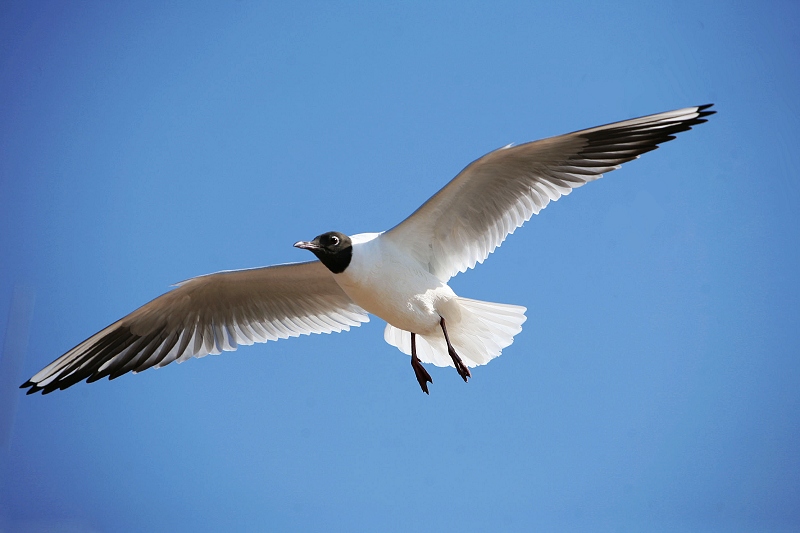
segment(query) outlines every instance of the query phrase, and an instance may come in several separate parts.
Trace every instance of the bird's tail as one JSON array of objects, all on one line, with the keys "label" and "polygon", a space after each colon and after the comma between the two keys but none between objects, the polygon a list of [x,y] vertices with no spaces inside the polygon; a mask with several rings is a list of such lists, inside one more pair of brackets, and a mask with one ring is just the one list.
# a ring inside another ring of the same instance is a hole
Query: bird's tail
[{"label": "bird's tail", "polygon": [[[492,359],[500,355],[503,349],[511,344],[515,335],[521,331],[521,326],[526,320],[525,313],[526,307],[482,301],[458,297],[457,301],[461,312],[459,319],[445,317],[448,335],[453,346],[466,365],[472,367],[486,364]],[[434,335],[417,335],[417,354],[420,361],[433,364],[440,367],[453,366],[452,360],[448,353],[443,334],[439,328]],[[411,338],[410,333],[387,324],[384,335],[386,342],[396,347],[407,355],[411,355]]]}]

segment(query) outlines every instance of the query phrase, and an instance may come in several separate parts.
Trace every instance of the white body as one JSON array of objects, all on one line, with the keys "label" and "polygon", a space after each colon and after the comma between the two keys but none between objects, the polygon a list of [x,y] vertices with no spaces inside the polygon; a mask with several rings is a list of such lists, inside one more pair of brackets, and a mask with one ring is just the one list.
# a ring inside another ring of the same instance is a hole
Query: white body
[{"label": "white body", "polygon": [[501,353],[502,349],[511,344],[514,336],[521,331],[521,324],[526,320],[524,307],[483,302],[458,297],[446,282],[433,275],[425,265],[382,233],[366,233],[352,236],[353,250],[352,259],[346,270],[333,276],[339,286],[358,306],[386,321],[385,340],[407,354],[411,354],[410,331],[418,335],[417,349],[419,360],[441,366],[453,366],[440,325],[440,319],[444,317],[451,342],[465,364],[472,367],[486,363]]},{"label": "white body", "polygon": [[461,319],[455,302],[456,295],[451,288],[428,271],[408,253],[398,249],[391,241],[381,238],[382,232],[353,235],[353,257],[347,270],[333,277],[347,295],[359,306],[397,328],[422,335],[435,333],[439,327],[440,316],[449,322]]}]

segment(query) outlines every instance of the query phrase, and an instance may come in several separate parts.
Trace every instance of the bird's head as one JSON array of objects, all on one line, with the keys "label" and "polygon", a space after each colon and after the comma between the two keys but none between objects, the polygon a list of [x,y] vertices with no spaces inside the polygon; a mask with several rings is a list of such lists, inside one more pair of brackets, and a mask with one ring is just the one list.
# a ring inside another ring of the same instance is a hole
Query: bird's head
[{"label": "bird's head", "polygon": [[352,240],[346,235],[339,232],[327,232],[316,237],[311,241],[300,241],[295,243],[293,247],[309,250],[334,274],[338,274],[344,271],[350,263],[352,256]]}]

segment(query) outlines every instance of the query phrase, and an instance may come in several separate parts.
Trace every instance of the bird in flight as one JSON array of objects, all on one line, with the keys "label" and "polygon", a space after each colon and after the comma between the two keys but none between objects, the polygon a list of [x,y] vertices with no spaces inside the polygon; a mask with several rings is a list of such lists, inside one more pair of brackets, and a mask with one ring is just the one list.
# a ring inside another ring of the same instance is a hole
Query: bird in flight
[{"label": "bird in flight", "polygon": [[293,245],[316,255],[315,261],[215,273],[189,279],[75,346],[21,385],[30,394],[65,389],[83,380],[90,382],[203,356],[234,350],[239,346],[314,333],[339,332],[368,321],[370,312],[386,321],[384,340],[409,356],[418,384],[426,394],[432,379],[422,363],[454,367],[465,383],[471,376],[470,368],[488,363],[510,345],[526,319],[524,307],[458,297],[448,285],[450,278],[482,262],[518,227],[553,201],[669,140],[703,122],[714,112],[709,104],[646,116],[492,151],[473,162],[404,221],[386,232],[348,235],[333,231]]}]

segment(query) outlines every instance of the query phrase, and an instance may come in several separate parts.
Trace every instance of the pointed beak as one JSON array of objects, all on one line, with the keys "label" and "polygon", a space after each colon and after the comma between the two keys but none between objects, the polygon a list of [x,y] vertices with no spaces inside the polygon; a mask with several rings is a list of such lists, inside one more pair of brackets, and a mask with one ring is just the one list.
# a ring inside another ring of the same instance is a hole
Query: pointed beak
[{"label": "pointed beak", "polygon": [[312,250],[317,250],[321,248],[316,244],[312,242],[306,241],[298,241],[292,246],[299,248],[314,251]]}]

